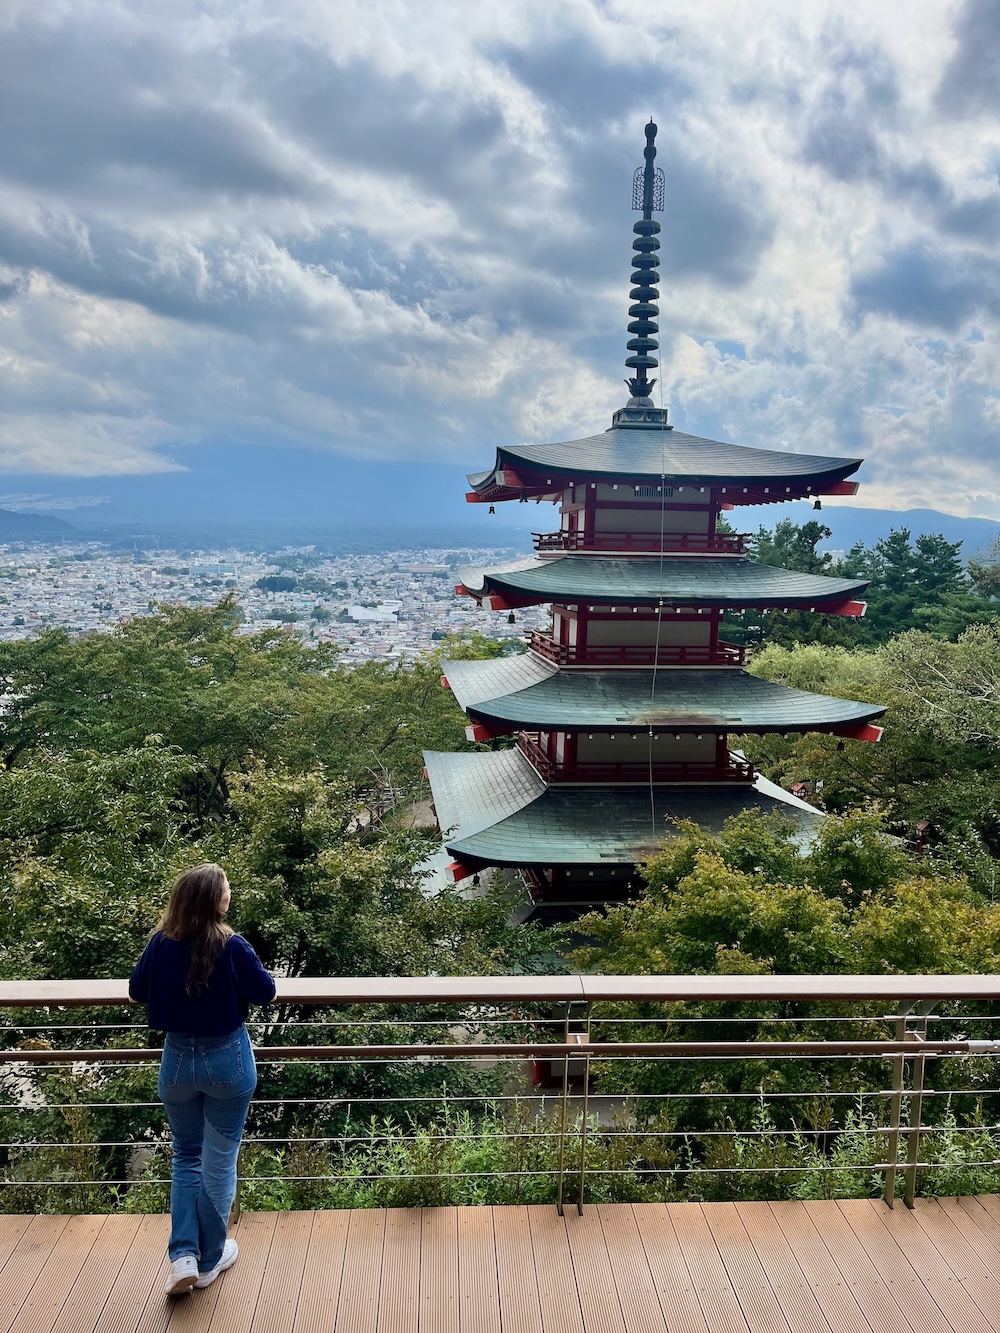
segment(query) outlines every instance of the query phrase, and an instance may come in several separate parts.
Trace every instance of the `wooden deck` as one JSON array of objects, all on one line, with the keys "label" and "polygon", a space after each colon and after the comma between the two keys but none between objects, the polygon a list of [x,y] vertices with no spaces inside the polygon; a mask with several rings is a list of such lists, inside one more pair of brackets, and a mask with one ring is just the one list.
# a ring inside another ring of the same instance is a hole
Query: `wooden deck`
[{"label": "wooden deck", "polygon": [[162,1295],[167,1220],[161,1217],[0,1216],[0,1333],[320,1333],[711,1333],[1000,1333],[1000,1197],[920,1201],[913,1212],[872,1202],[762,1203],[592,1206],[561,1221],[552,1207],[245,1214],[236,1228],[242,1254],[236,1266],[206,1290],[171,1300]]}]

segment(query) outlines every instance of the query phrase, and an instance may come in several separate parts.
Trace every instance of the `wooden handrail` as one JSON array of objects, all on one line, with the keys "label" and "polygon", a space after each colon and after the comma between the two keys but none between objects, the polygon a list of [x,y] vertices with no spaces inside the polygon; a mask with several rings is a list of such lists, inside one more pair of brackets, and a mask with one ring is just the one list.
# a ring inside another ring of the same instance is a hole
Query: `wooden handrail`
[{"label": "wooden handrail", "polygon": [[[923,999],[962,1000],[1000,998],[1000,976],[993,974],[865,974],[717,976],[630,976],[565,974],[552,976],[283,978],[278,980],[276,1003],[313,1005],[482,1003],[518,1006],[534,1003],[622,1001],[651,1002],[690,1001],[718,1002],[779,1000],[790,1001],[874,1001],[894,1003]],[[0,1007],[19,1008],[120,1006],[129,1003],[126,979],[0,980]]]}]

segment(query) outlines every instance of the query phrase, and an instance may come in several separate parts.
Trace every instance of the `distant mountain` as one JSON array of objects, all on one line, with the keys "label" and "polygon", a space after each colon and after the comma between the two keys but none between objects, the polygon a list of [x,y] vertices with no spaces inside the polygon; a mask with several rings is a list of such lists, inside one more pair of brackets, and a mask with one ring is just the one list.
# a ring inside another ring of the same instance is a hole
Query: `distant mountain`
[{"label": "distant mountain", "polygon": [[[796,506],[794,521],[801,523],[813,517],[830,528],[833,534],[832,538],[821,544],[821,549],[848,550],[859,540],[869,547],[895,529],[909,529],[912,539],[922,534],[941,534],[950,542],[961,542],[965,559],[988,547],[1000,531],[1000,522],[981,518],[952,516],[929,509],[918,509],[907,511],[887,511],[849,506],[825,506],[819,515]],[[763,526],[772,527],[774,523],[762,517]]]},{"label": "distant mountain", "polygon": [[18,512],[0,509],[0,543],[71,540],[80,536],[80,530],[73,525],[61,519],[29,512]]}]

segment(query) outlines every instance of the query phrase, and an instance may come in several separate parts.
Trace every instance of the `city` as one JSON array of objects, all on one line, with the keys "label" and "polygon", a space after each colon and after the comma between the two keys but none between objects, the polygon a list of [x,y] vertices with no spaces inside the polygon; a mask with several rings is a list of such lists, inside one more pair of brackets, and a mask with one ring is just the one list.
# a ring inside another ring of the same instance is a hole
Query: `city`
[{"label": "city", "polygon": [[323,558],[308,547],[263,554],[231,548],[198,552],[119,552],[95,542],[77,544],[0,546],[0,642],[27,639],[48,628],[61,628],[73,635],[108,632],[123,621],[152,613],[160,604],[207,606],[233,593],[243,615],[242,633],[282,628],[304,642],[336,644],[346,665],[372,660],[401,662],[432,650],[442,638],[476,632],[501,642],[519,642],[528,631],[544,628],[549,616],[544,606],[525,607],[514,617],[478,606],[473,598],[455,596],[458,571],[515,555],[510,549],[424,550]]}]

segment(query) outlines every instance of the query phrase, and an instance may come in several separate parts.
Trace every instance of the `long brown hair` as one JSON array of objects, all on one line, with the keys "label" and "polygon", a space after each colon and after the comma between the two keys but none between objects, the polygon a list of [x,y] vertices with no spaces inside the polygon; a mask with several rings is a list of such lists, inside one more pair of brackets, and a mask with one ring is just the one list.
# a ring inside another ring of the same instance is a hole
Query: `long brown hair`
[{"label": "long brown hair", "polygon": [[168,938],[177,941],[189,941],[191,946],[191,960],[185,988],[188,994],[196,994],[205,987],[217,960],[234,931],[224,922],[221,901],[228,881],[224,870],[215,863],[203,863],[185,871],[173,882],[170,898],[156,928]]}]

